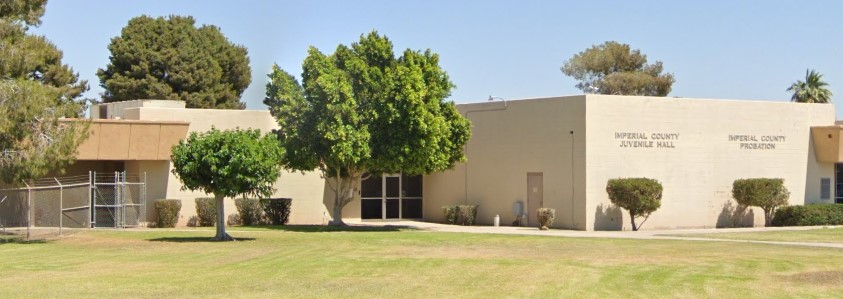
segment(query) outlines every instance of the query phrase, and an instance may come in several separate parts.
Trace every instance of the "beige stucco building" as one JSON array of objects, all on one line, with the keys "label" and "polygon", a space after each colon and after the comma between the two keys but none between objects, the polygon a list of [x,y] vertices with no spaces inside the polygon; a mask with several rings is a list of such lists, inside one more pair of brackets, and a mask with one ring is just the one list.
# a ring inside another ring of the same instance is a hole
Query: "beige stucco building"
[{"label": "beige stucco building", "polygon": [[731,191],[732,181],[742,178],[769,177],[784,178],[786,187],[791,191],[790,204],[834,202],[835,163],[841,161],[839,152],[830,153],[824,161],[816,154],[826,150],[839,148],[839,127],[835,127],[835,113],[833,105],[778,102],[593,95],[481,103],[460,105],[460,109],[472,122],[472,138],[466,148],[468,161],[451,170],[425,177],[425,217],[433,221],[441,221],[443,217],[436,210],[439,206],[461,202],[480,205],[478,216],[481,223],[490,224],[495,215],[500,215],[502,224],[515,220],[511,205],[519,201],[525,203],[531,223],[535,223],[535,208],[548,207],[556,209],[555,227],[582,230],[609,230],[630,229],[628,216],[610,203],[605,189],[608,179],[626,177],[646,177],[659,180],[664,186],[662,207],[652,215],[642,229],[708,227],[739,225],[763,225],[763,213],[757,209],[750,215],[735,215]]},{"label": "beige stucco building", "polygon": [[[731,197],[731,185],[735,179],[757,177],[781,177],[791,192],[790,203],[835,202],[838,179],[835,175],[837,162],[843,161],[839,133],[842,127],[835,126],[835,111],[832,105],[777,102],[592,95],[461,104],[457,107],[472,123],[472,137],[465,149],[467,160],[446,171],[421,177],[386,174],[363,182],[361,191],[344,210],[344,219],[418,219],[443,222],[442,205],[477,204],[479,224],[491,224],[497,214],[505,226],[515,222],[514,206],[520,206],[530,225],[534,224],[536,207],[556,208],[555,227],[582,230],[610,230],[629,229],[628,216],[612,206],[605,191],[606,182],[613,177],[647,177],[659,180],[664,186],[663,206],[650,217],[643,229],[726,226],[737,225],[763,225],[763,214],[736,215]],[[181,102],[144,100],[92,106],[92,136],[80,147],[79,160],[68,172],[86,172],[90,170],[147,173],[147,199],[169,198],[183,200],[181,226],[195,213],[194,198],[207,195],[182,190],[178,179],[172,174],[168,148],[191,132],[211,129],[256,128],[266,132],[278,126],[268,111],[188,109]],[[320,174],[284,172],[276,185],[276,196],[294,198],[290,222],[298,224],[323,224],[330,219],[327,208],[333,198]],[[226,212],[235,213],[233,201],[227,201]]]},{"label": "beige stucco building", "polygon": [[[138,100],[97,105],[91,107],[90,114],[92,121],[89,138],[80,146],[76,164],[67,169],[67,175],[78,175],[92,171],[105,172],[124,171],[134,175],[145,174],[146,181],[147,214],[150,221],[155,221],[153,202],[158,199],[181,199],[182,203],[179,225],[185,225],[190,217],[195,215],[195,197],[210,197],[206,194],[183,190],[180,181],[172,172],[172,164],[170,160],[170,148],[192,132],[204,132],[213,127],[222,130],[238,128],[260,129],[264,133],[277,128],[277,124],[268,111],[240,110],[186,109],[184,102],[157,100]],[[290,214],[290,222],[301,224],[324,224],[330,219],[324,204],[325,183],[317,173],[295,173],[284,171],[276,184],[276,191],[272,196],[293,198],[292,210],[297,212]],[[225,209],[228,214],[237,213],[233,200],[227,200]]]}]

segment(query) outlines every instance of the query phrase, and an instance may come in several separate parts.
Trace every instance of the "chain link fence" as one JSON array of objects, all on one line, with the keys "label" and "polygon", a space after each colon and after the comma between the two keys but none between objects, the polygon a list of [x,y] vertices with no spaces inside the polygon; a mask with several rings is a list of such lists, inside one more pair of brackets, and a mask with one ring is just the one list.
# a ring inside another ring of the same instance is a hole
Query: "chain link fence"
[{"label": "chain link fence", "polygon": [[117,228],[140,226],[146,221],[145,209],[145,176],[128,176],[124,171],[111,174],[99,174],[92,172],[87,176],[78,176],[44,179],[28,183],[23,188],[0,189],[0,242],[15,238],[24,238],[28,240],[47,239],[80,229],[108,227]]}]

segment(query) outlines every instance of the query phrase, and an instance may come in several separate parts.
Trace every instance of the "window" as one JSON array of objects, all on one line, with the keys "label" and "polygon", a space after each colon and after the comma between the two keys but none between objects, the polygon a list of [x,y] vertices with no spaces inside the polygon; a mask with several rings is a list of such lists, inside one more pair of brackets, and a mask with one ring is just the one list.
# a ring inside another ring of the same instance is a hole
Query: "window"
[{"label": "window", "polygon": [[822,200],[827,200],[831,198],[831,179],[829,178],[821,178],[821,194],[820,196]]},{"label": "window", "polygon": [[836,203],[843,203],[843,164],[837,163],[835,166],[835,174],[834,197]]}]

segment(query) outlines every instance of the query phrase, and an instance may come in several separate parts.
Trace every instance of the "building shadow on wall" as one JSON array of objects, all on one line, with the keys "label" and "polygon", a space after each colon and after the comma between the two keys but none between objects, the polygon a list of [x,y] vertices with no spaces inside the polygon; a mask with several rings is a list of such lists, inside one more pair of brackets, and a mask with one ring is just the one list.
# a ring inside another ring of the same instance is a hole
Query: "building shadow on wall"
[{"label": "building shadow on wall", "polygon": [[737,204],[733,200],[728,200],[723,205],[717,221],[716,228],[723,228],[746,227],[754,227],[754,212],[748,207]]},{"label": "building shadow on wall", "polygon": [[602,203],[596,207],[594,222],[594,230],[611,231],[618,231],[622,230],[623,226],[622,221],[623,219],[622,210],[618,207],[614,205],[606,205]]}]

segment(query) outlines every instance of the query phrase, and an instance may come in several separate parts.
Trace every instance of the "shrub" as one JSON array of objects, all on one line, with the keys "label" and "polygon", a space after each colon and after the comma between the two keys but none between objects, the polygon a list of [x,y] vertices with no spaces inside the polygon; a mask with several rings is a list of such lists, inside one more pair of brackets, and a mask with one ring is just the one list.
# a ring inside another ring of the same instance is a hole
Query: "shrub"
[{"label": "shrub", "polygon": [[445,218],[445,222],[449,224],[456,224],[458,216],[457,211],[457,207],[455,206],[443,206],[442,208]]},{"label": "shrub", "polygon": [[826,225],[843,225],[843,205],[837,204],[811,204],[802,206],[786,206],[778,208],[771,223],[774,226],[803,226]]},{"label": "shrub", "polygon": [[259,225],[264,223],[264,212],[263,207],[259,199],[245,198],[239,198],[235,199],[235,203],[242,225]]},{"label": "shrub", "polygon": [[787,204],[790,193],[783,184],[784,179],[778,178],[752,178],[748,179],[738,179],[733,182],[732,196],[740,205],[760,207],[764,211],[765,219],[765,226],[770,226],[775,212],[776,208]]},{"label": "shrub", "polygon": [[230,214],[228,217],[227,221],[227,225],[231,226],[234,225],[242,225],[243,223],[239,214]]},{"label": "shrub", "polygon": [[266,198],[261,200],[264,210],[265,216],[270,223],[274,225],[285,225],[288,221],[291,210],[291,206],[292,198]]},{"label": "shrub", "polygon": [[180,200],[166,199],[160,199],[155,202],[155,208],[158,216],[157,227],[162,228],[174,228],[179,218],[179,214],[182,204]]},{"label": "shrub", "polygon": [[470,226],[475,224],[477,212],[478,205],[458,205],[456,207],[457,219],[457,223],[462,225],[466,225]]},{"label": "shrub", "polygon": [[197,227],[199,226],[198,221],[198,217],[194,216],[192,216],[188,219],[187,224],[187,226],[190,227]]},{"label": "shrub", "polygon": [[[628,211],[633,231],[637,231],[646,221],[649,218],[650,214],[660,208],[663,188],[660,182],[654,179],[644,178],[620,178],[616,179],[610,179],[607,184],[606,190],[612,203]],[[636,224],[636,218],[642,217],[643,219],[640,224]]]},{"label": "shrub", "polygon": [[201,198],[195,198],[196,206],[196,211],[198,219],[198,225],[204,227],[211,226],[215,226],[216,222],[216,209],[215,198]]},{"label": "shrub", "polygon": [[547,230],[549,226],[551,226],[554,221],[555,217],[555,209],[549,208],[538,208],[537,211],[537,217],[539,224],[539,228],[542,230]]}]

